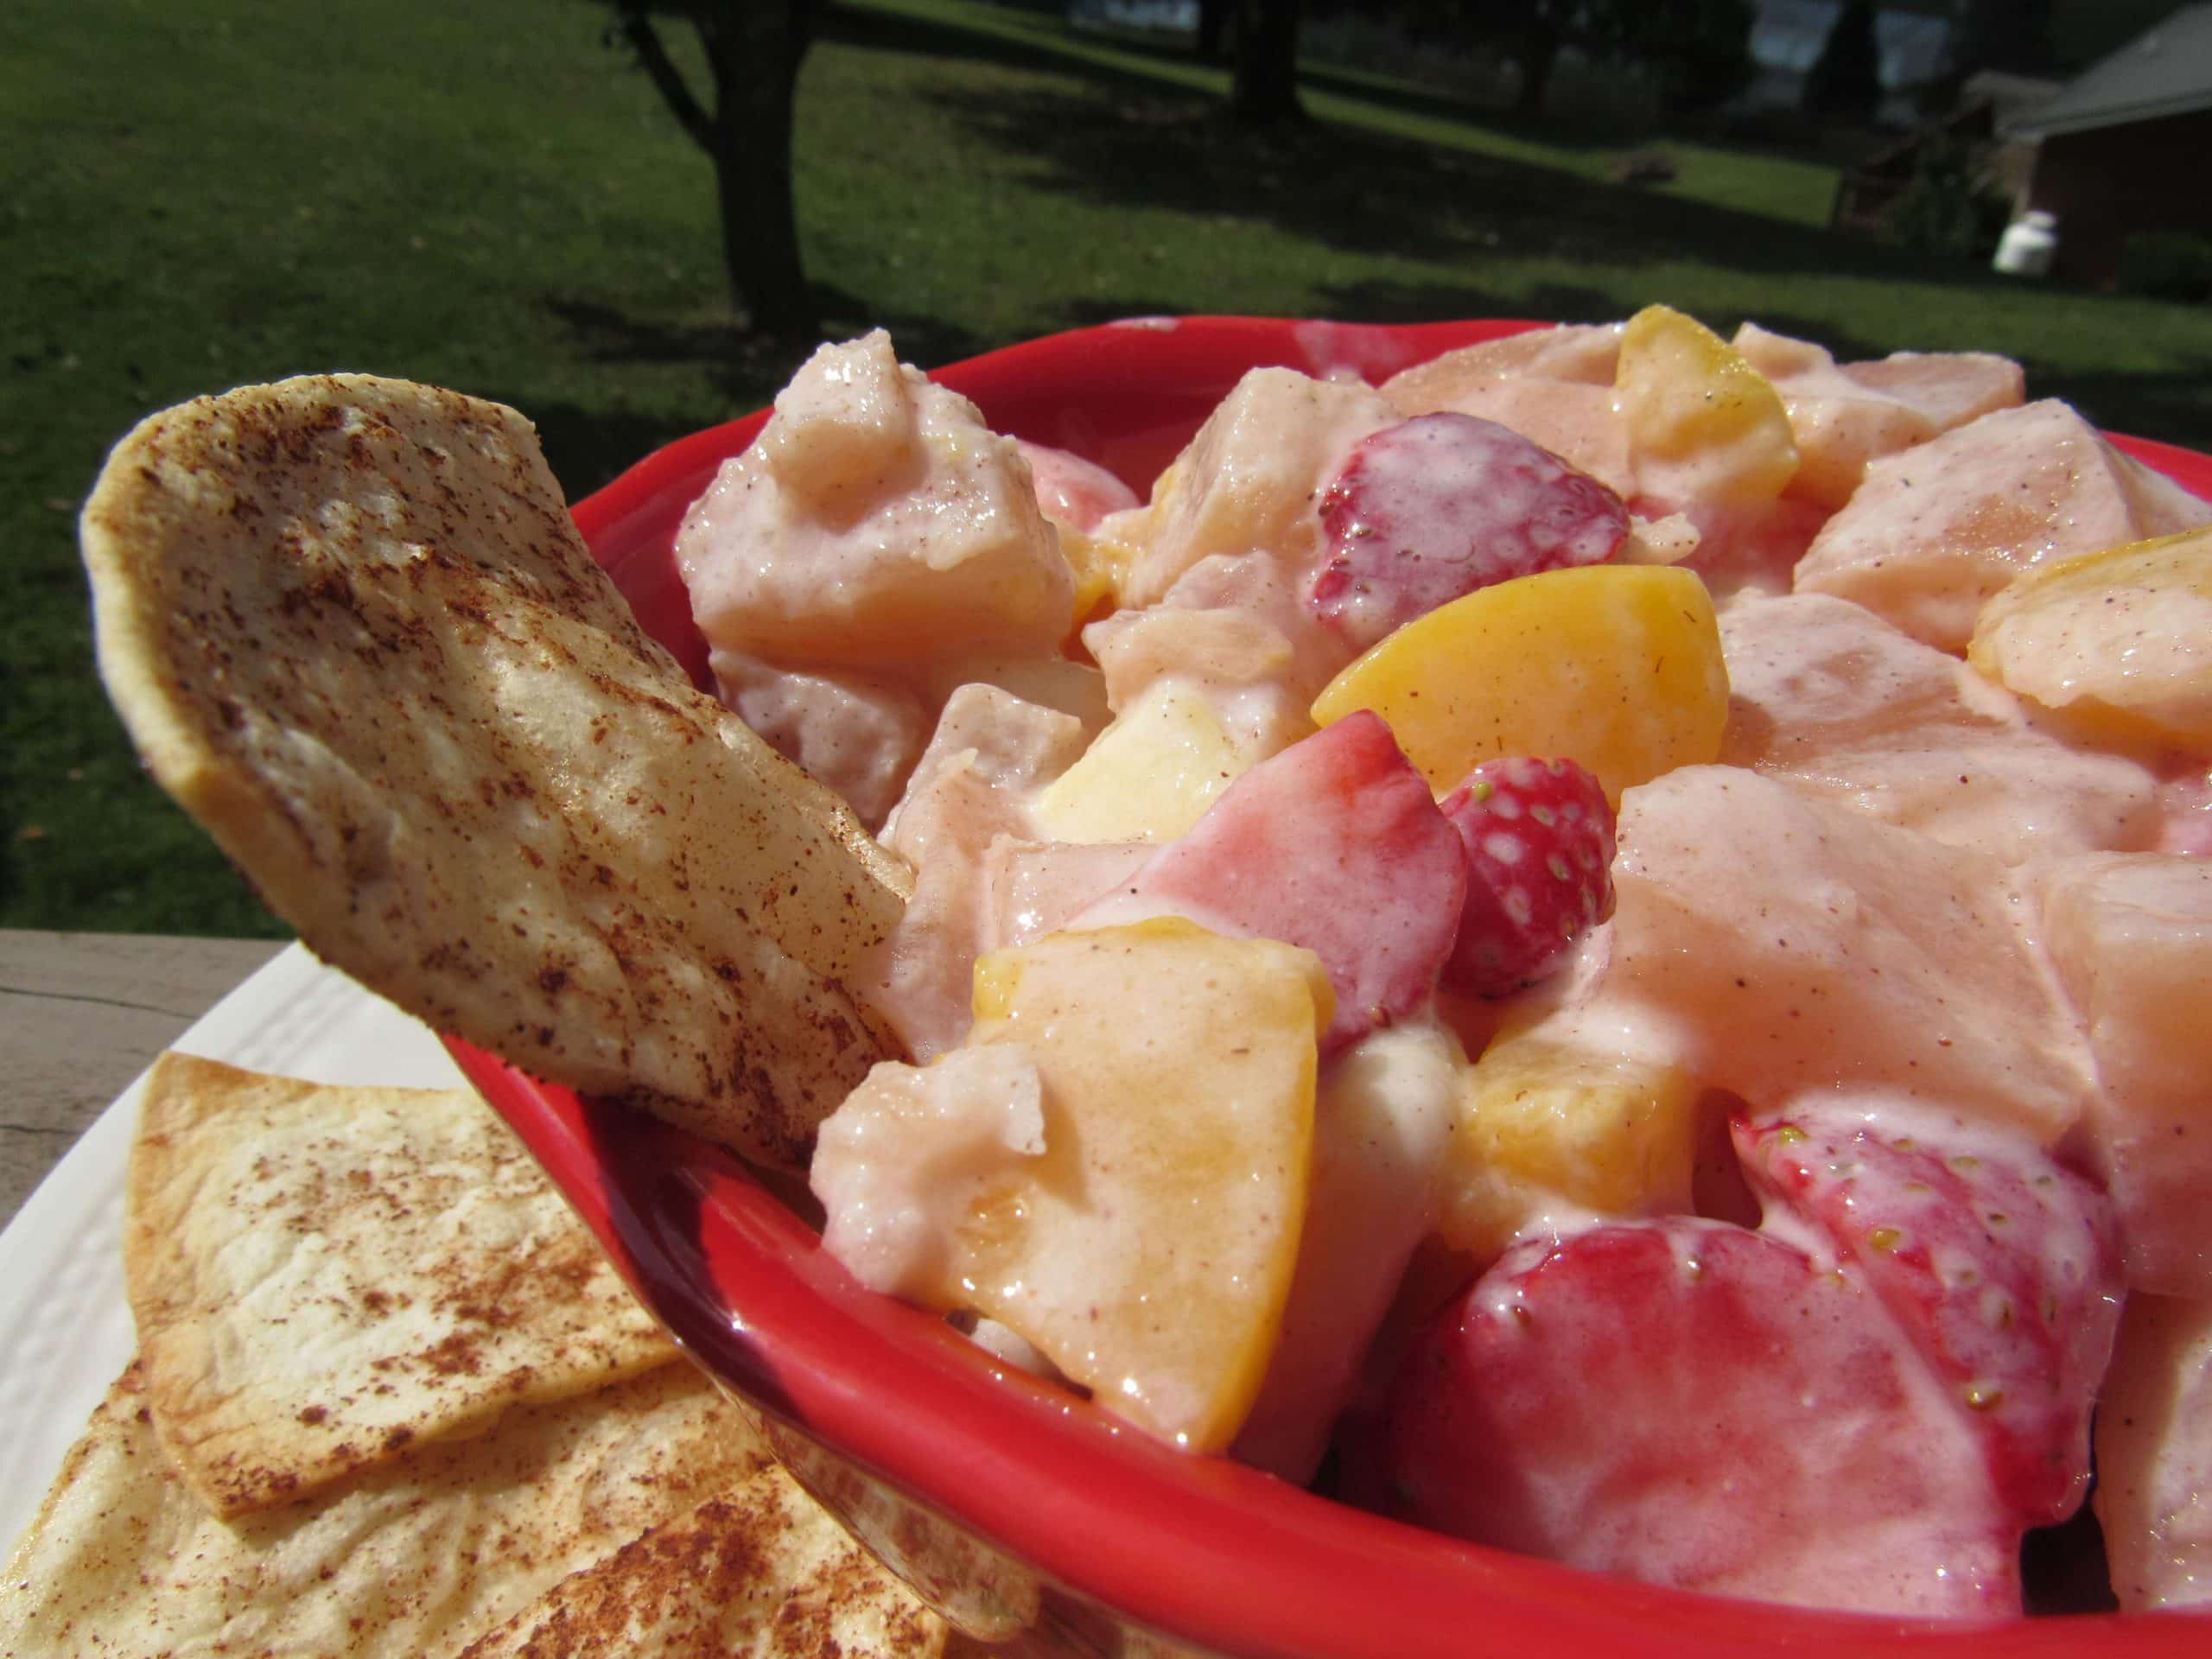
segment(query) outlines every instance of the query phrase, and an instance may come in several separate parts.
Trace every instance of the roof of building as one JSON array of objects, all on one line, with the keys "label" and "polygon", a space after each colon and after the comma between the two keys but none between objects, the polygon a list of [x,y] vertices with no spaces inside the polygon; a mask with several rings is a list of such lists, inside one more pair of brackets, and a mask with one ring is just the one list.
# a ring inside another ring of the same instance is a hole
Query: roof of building
[{"label": "roof of building", "polygon": [[2212,3],[2183,6],[2146,32],[2087,70],[2050,100],[2024,114],[2007,129],[2011,137],[2040,138],[2212,110]]}]

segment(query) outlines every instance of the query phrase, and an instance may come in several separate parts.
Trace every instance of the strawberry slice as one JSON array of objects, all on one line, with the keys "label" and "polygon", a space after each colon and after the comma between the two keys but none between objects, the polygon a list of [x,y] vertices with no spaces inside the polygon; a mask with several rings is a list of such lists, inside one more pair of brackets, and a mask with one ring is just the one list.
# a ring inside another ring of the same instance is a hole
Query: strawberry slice
[{"label": "strawberry slice", "polygon": [[1467,415],[1446,412],[1422,416],[1374,433],[1357,444],[1319,501],[1329,559],[1309,590],[1309,607],[1351,642],[1363,649],[1406,622],[1483,586],[1534,572],[1605,561],[1616,553],[1629,528],[1628,509],[1611,489],[1505,426]]},{"label": "strawberry slice", "polygon": [[1171,911],[1226,936],[1272,938],[1313,950],[1328,974],[1338,1005],[1320,1046],[1325,1055],[1412,1012],[1432,996],[1461,912],[1467,875],[1458,836],[1378,715],[1363,710],[1325,728],[1237,778],[1186,835],[1151,858],[1113,893],[1085,910],[1071,926],[1103,926]]},{"label": "strawberry slice", "polygon": [[1351,1491],[1421,1525],[1497,1546],[1652,1582],[1793,1604],[1916,1615],[1991,1616],[2019,1612],[2018,1524],[1994,1491],[1972,1430],[1928,1389],[1923,1366],[1863,1282],[1770,1236],[1702,1218],[1671,1216],[1520,1244],[1418,1332],[1370,1445],[1353,1446],[1347,1471]]},{"label": "strawberry slice", "polygon": [[1993,1480],[2027,1526],[2052,1524],[2075,1511],[2088,1487],[2089,1410],[2111,1356],[2122,1294],[2118,1224],[2109,1198],[2023,1136],[1958,1132],[1942,1135],[1891,1133],[1847,1106],[1819,1102],[1756,1123],[1739,1117],[1732,1128],[1746,1176],[1768,1211],[1811,1224],[1881,1299],[1961,1413],[1983,1438]]},{"label": "strawberry slice", "polygon": [[1506,995],[1552,973],[1585,931],[1611,917],[1615,901],[1611,871],[1615,848],[1615,817],[1599,779],[1574,761],[1511,757],[1480,765],[1439,804],[1465,844],[1469,866],[1466,894],[1456,941],[1442,979],[1447,988],[1479,998]]}]

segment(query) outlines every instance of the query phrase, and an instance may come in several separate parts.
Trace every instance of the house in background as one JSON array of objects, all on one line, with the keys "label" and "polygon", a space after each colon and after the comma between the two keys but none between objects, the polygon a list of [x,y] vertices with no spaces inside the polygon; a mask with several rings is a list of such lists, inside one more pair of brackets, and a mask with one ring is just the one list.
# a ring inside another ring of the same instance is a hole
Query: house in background
[{"label": "house in background", "polygon": [[2038,111],[2061,90],[2061,82],[1994,71],[1982,71],[1967,79],[1952,111],[1916,128],[1840,175],[1830,221],[1834,227],[1873,236],[1888,232],[1892,212],[1936,145],[1966,146],[1974,158],[1974,172],[1990,187],[2018,203],[2024,201],[2036,154],[2033,143],[2005,137],[2032,111]]},{"label": "house in background", "polygon": [[2019,207],[2050,213],[2057,219],[2056,276],[2093,286],[2110,286],[2118,276],[2128,238],[2148,232],[2180,232],[2212,238],[2212,3],[2183,8],[2067,85],[2056,96],[2002,127],[2005,137],[2035,146]]}]

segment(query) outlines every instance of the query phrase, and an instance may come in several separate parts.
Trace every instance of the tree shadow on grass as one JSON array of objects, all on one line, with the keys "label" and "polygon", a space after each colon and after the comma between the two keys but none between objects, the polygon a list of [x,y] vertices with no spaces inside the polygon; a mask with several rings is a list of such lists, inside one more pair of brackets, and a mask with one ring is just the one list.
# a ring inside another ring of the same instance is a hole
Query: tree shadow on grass
[{"label": "tree shadow on grass", "polygon": [[[832,6],[823,14],[815,38],[819,42],[918,57],[961,60],[1033,72],[1078,75],[1101,84],[1158,91],[1173,88],[1194,98],[1212,98],[1211,94],[1177,84],[1173,79],[1099,61],[1081,51],[1082,37],[1059,29],[1028,40],[966,28],[951,19],[932,20],[851,6]],[[1193,56],[1117,40],[1096,42],[1127,55],[1150,59],[1178,69],[1207,67]]]},{"label": "tree shadow on grass", "polygon": [[974,135],[1025,163],[1027,186],[1103,206],[1255,221],[1336,251],[1448,263],[1478,260],[1496,251],[1611,266],[1675,260],[1751,272],[1813,272],[1880,281],[1948,283],[1986,280],[1973,268],[1936,269],[1909,253],[1733,209],[1592,180],[1567,171],[1319,121],[1259,133],[1239,128],[1203,100],[1186,120],[1159,120],[1125,97],[1042,88],[980,99],[937,94],[941,107]]},{"label": "tree shadow on grass", "polygon": [[1408,283],[1373,280],[1325,287],[1329,315],[1338,321],[1391,323],[1426,321],[1444,319],[1524,318],[1558,322],[1600,322],[1618,320],[1623,309],[1619,298],[1603,289],[1566,283],[1545,283],[1507,296],[1485,288],[1475,280],[1460,283]]},{"label": "tree shadow on grass", "polygon": [[[1621,264],[1644,259],[1691,260],[1750,272],[1805,272],[1948,285],[1986,280],[1975,268],[1933,266],[1918,256],[1750,213],[1586,178],[1578,173],[1437,143],[1402,140],[1319,118],[1288,129],[1252,132],[1229,122],[1219,94],[1168,76],[1082,56],[1077,35],[1014,38],[933,20],[846,7],[828,13],[821,38],[855,48],[993,64],[1052,77],[1059,86],[988,99],[943,93],[936,100],[979,137],[1028,164],[1031,184],[1100,204],[1230,216],[1262,223],[1337,249],[1448,260],[1505,247],[1519,255]],[[1309,64],[1305,80],[1332,92],[1572,152],[1616,149],[1624,135],[1560,118],[1486,111],[1452,98]],[[1137,48],[1115,41],[1118,53],[1185,68],[1195,60],[1172,48]]]}]

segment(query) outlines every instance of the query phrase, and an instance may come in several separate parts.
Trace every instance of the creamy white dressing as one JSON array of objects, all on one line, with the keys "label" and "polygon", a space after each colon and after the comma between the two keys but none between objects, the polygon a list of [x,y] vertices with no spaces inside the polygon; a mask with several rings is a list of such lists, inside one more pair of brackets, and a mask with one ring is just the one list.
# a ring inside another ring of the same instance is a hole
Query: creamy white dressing
[{"label": "creamy white dressing", "polygon": [[[2209,507],[2143,471],[2060,404],[2017,404],[2018,375],[1999,359],[1896,359],[1856,365],[1748,327],[1736,344],[1782,391],[1802,458],[1791,497],[1756,512],[1700,505],[1634,525],[1630,558],[1681,559],[1742,594],[1722,613],[1736,702],[1721,766],[1678,770],[1624,800],[1617,918],[1586,936],[1560,977],[1504,1006],[1453,1015],[1472,1043],[1536,1022],[1573,1052],[1679,1072],[1767,1117],[1816,1102],[1880,1130],[1991,1153],[2087,1135],[2143,1240],[2183,1203],[2211,1203],[2212,1120],[2199,1104],[2212,1052],[2171,1063],[2173,1028],[2212,1029],[2155,993],[2212,983],[2212,948],[2167,918],[2118,925],[2110,860],[2212,846],[2203,765],[2164,767],[2063,741],[1955,657],[1983,598],[2029,563],[2212,519]],[[992,1182],[1046,1152],[1039,1072],[1018,1045],[965,1046],[976,956],[1058,932],[1175,914],[1235,932],[1199,899],[1138,896],[1128,878],[1220,791],[1177,765],[1231,778],[1311,734],[1310,701],[1352,655],[1305,601],[1324,555],[1315,502],[1356,443],[1421,404],[1500,418],[1599,475],[1633,482],[1611,387],[1618,327],[1494,347],[1465,375],[1430,365],[1399,376],[1388,399],[1356,381],[1256,370],[1232,391],[1141,505],[1108,476],[985,433],[966,404],[897,365],[880,336],[818,357],[785,397],[758,450],[732,464],[688,518],[678,553],[734,706],[859,800],[918,877],[906,922],[874,959],[871,995],[925,1068],[881,1067],[823,1127],[813,1181],[829,1211],[824,1245],[872,1287],[914,1295]],[[1312,1192],[1283,1332],[1236,1454],[1296,1479],[1309,1474],[1414,1249],[1433,1230],[1467,1058],[1427,1010],[1365,1039],[1320,1073]],[[1150,1298],[1104,1213],[1090,1218],[1097,1249],[1030,1260],[1023,1282],[969,1287],[1007,1321],[976,1326],[994,1354],[1037,1369],[1020,1310]],[[1848,1543],[1897,1610],[1957,1605],[1944,1574],[1995,1571],[1975,1544],[1906,1515]],[[1083,632],[1096,671],[1061,655],[1073,588],[1051,520],[1128,554],[1116,611]],[[1607,1218],[1516,1175],[1519,1242],[1560,1240]],[[2075,621],[2069,643],[2131,664],[2123,614]],[[1934,1484],[1967,1490],[1971,1446],[1930,1430]],[[1068,1355],[1069,1369],[1105,1375],[1101,1403],[1147,1387],[1092,1351]],[[1166,1040],[1144,985],[1122,987],[1132,1040]],[[1778,1213],[1767,1231],[1833,1267],[1825,1235]],[[2151,1136],[2181,1125],[2209,1149],[2202,1164],[2160,1159]],[[2212,1273],[2212,1260],[2158,1244],[2130,1269]],[[1900,1366],[1929,1418],[1958,1415],[1925,1367]],[[1134,802],[1125,820],[1097,805],[1124,786],[1192,805]],[[1756,1552],[1748,1537],[1707,1539],[1711,1560]],[[1314,359],[1341,366],[1335,335],[1309,332]],[[1201,1408],[1163,1395],[1140,1402],[1156,1418]],[[1715,1584],[1786,1596],[1782,1576]],[[1551,1518],[1579,1512],[1568,1473]]]}]

